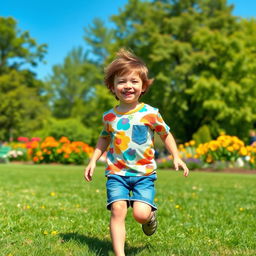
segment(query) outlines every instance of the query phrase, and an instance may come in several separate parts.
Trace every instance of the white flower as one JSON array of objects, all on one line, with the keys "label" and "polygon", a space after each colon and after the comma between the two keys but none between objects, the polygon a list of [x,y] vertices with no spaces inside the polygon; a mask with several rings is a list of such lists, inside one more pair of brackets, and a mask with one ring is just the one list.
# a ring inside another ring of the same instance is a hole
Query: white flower
[{"label": "white flower", "polygon": [[21,151],[17,151],[17,155],[22,156],[23,154],[23,152]]},{"label": "white flower", "polygon": [[237,166],[239,167],[243,167],[244,165],[243,159],[242,158],[238,158],[236,161]]},{"label": "white flower", "polygon": [[250,161],[250,156],[246,155],[248,156],[245,156],[245,160],[248,161]]}]

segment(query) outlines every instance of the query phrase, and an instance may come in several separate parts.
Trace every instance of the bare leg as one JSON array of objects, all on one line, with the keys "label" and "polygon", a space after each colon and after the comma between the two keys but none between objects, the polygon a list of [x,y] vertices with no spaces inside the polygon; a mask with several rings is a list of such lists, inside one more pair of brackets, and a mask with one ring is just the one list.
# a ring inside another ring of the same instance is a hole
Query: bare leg
[{"label": "bare leg", "polygon": [[151,218],[153,214],[151,206],[145,203],[136,201],[133,204],[133,215],[136,221],[140,223],[140,224],[144,224],[148,222]]},{"label": "bare leg", "polygon": [[125,256],[124,250],[125,238],[125,220],[127,212],[127,202],[125,201],[116,201],[118,202],[114,202],[111,206],[111,211],[110,228],[112,241],[114,252],[116,256]]}]

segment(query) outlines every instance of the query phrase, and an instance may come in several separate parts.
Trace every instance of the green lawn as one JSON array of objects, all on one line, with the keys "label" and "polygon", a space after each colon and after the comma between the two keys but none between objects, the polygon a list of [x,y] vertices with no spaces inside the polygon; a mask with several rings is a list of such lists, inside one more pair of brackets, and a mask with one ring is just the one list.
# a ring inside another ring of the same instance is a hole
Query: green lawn
[{"label": "green lawn", "polygon": [[[30,256],[35,255],[42,256],[57,255],[113,255],[108,227],[109,213],[105,208],[105,180],[103,168],[98,168],[91,183],[86,183],[83,179],[83,167],[79,166],[26,165],[0,164],[0,255]],[[159,228],[156,234],[151,237],[146,237],[141,230],[140,225],[133,220],[130,210],[127,219],[127,238],[126,255],[164,256],[179,255],[185,256],[230,255],[256,255],[256,175],[245,175],[214,173],[192,172],[188,178],[183,177],[182,172],[166,171],[159,171],[158,175],[156,200],[159,208],[158,214]]]}]

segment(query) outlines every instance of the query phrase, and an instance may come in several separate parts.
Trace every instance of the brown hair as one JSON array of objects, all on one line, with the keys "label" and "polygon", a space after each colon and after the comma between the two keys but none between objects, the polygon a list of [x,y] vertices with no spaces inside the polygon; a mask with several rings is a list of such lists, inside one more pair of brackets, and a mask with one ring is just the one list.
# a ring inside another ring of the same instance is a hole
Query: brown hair
[{"label": "brown hair", "polygon": [[105,69],[105,76],[104,81],[109,90],[113,93],[111,89],[114,87],[114,79],[116,75],[123,75],[127,74],[131,72],[136,72],[142,80],[143,88],[145,88],[145,91],[140,94],[143,95],[148,89],[152,83],[154,79],[149,79],[148,76],[148,69],[143,61],[136,56],[132,53],[122,48],[117,52],[116,56],[117,56]]}]

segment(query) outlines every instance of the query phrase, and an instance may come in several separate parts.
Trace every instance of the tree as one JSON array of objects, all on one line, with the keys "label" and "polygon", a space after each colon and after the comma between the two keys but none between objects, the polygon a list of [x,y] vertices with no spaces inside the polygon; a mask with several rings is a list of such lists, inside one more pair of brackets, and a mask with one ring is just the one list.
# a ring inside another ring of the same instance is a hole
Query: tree
[{"label": "tree", "polygon": [[83,52],[83,49],[80,47],[71,51],[64,60],[63,64],[53,66],[53,74],[48,78],[46,90],[48,94],[48,98],[53,115],[58,118],[78,117],[83,115],[84,107],[84,102],[90,98],[91,90],[90,84],[90,80],[85,78],[83,75],[83,71],[86,60],[86,56]]},{"label": "tree", "polygon": [[40,129],[45,122],[48,115],[49,117],[49,112],[42,102],[38,96],[36,88],[28,88],[26,84],[26,76],[23,76],[19,71],[13,70],[5,74],[0,76],[0,103],[1,101],[0,110],[0,140],[8,140],[22,136],[26,136],[31,137],[31,135],[35,130]]},{"label": "tree", "polygon": [[255,53],[255,27],[255,20],[248,21],[240,19],[232,15],[232,6],[227,4],[225,0],[195,0],[177,1],[173,0],[157,1],[151,1],[130,0],[123,10],[117,15],[113,16],[115,39],[106,63],[112,59],[116,51],[121,47],[130,48],[145,61],[149,68],[151,76],[156,78],[150,92],[144,96],[143,100],[158,107],[176,135],[183,140],[189,140],[196,131],[205,124],[211,128],[212,135],[216,136],[221,129],[231,134],[235,134],[243,138],[247,136],[248,130],[256,121],[255,100],[256,96],[255,87],[255,66],[256,62]]},{"label": "tree", "polygon": [[102,122],[101,114],[96,114],[104,111],[108,108],[113,105],[113,98],[108,94],[107,90],[103,85],[103,69],[101,65],[89,59],[87,54],[84,52],[81,46],[72,50],[66,57],[63,64],[57,65],[53,67],[53,73],[49,78],[46,84],[45,91],[47,94],[48,101],[54,117],[61,119],[71,118],[75,118],[81,121],[87,129],[91,129],[92,139],[93,141],[100,131]]},{"label": "tree", "polygon": [[5,70],[13,69],[18,70],[26,64],[30,64],[35,67],[38,63],[38,61],[42,61],[45,54],[47,45],[46,44],[38,45],[34,39],[30,37],[28,30],[23,32],[17,28],[17,22],[13,18],[9,17],[8,18],[0,17],[0,75],[7,71]]},{"label": "tree", "polygon": [[111,29],[105,27],[104,23],[101,19],[97,18],[95,20],[94,18],[92,25],[84,29],[85,34],[84,39],[89,47],[92,55],[91,57],[96,60],[93,62],[97,65],[101,65],[104,64],[104,61],[111,51],[112,47],[112,43],[114,42],[114,31]]},{"label": "tree", "polygon": [[32,132],[43,124],[49,114],[42,97],[40,97],[40,91],[42,87],[42,82],[36,79],[34,73],[29,70],[29,65],[35,66],[40,60],[41,62],[46,50],[46,45],[37,45],[36,41],[30,37],[29,32],[21,32],[17,27],[16,21],[12,18],[6,18],[0,17],[0,103],[0,140],[8,140],[20,136],[30,136]]}]

